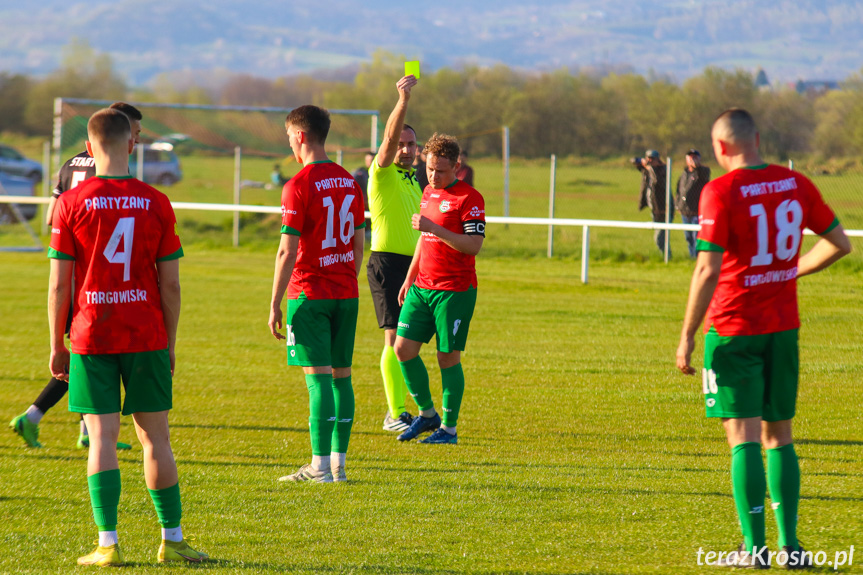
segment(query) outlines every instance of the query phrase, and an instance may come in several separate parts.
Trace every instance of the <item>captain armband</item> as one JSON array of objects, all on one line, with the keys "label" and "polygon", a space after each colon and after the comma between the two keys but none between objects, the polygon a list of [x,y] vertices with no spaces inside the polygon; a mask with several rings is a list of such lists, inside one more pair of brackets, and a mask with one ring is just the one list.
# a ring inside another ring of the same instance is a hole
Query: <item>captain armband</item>
[{"label": "captain armband", "polygon": [[485,238],[485,220],[468,220],[463,222],[463,230],[465,235],[479,235]]}]

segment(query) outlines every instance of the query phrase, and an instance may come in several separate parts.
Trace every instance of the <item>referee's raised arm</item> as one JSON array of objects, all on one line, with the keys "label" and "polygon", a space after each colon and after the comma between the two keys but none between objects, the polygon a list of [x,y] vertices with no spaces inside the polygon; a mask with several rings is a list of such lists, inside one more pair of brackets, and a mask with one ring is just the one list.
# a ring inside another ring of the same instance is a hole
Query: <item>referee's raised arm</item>
[{"label": "referee's raised arm", "polygon": [[412,89],[419,81],[412,75],[401,78],[397,84],[397,89],[399,93],[399,99],[389,117],[387,121],[382,143],[377,156],[377,162],[379,167],[383,168],[387,167],[393,163],[399,150],[399,145]]}]

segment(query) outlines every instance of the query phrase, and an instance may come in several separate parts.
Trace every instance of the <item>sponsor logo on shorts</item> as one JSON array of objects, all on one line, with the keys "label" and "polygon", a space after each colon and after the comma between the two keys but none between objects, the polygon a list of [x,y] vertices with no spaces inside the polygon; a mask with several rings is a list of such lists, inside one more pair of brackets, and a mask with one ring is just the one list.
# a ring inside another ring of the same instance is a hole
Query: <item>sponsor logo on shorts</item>
[{"label": "sponsor logo on shorts", "polygon": [[406,323],[399,321],[398,323],[398,327],[401,328],[409,329],[410,325],[407,323]]},{"label": "sponsor logo on shorts", "polygon": [[453,335],[455,336],[456,335],[461,323],[461,321],[460,319],[456,319],[454,323]]},{"label": "sponsor logo on shorts", "polygon": [[451,202],[448,200],[442,200],[439,205],[439,210],[441,213],[445,213],[449,210],[451,206]]},{"label": "sponsor logo on shorts", "polygon": [[714,398],[708,398],[706,402],[707,407],[712,407],[714,406],[716,402]]}]

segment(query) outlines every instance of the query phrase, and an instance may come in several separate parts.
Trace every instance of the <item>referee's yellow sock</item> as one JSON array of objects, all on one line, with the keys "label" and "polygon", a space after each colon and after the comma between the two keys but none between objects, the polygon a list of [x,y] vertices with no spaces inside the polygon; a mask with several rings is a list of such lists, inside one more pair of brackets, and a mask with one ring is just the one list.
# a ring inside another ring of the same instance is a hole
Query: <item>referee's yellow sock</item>
[{"label": "referee's yellow sock", "polygon": [[406,392],[405,380],[393,347],[385,345],[381,357],[380,365],[389,412],[391,417],[396,418],[406,410],[405,404]]}]

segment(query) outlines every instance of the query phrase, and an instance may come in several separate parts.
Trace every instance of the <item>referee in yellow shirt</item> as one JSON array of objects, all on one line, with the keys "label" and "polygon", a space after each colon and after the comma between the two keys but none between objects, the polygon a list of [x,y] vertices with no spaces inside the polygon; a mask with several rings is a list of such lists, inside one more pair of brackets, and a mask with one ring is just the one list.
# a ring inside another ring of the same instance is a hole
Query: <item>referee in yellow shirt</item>
[{"label": "referee in yellow shirt", "polygon": [[380,363],[388,407],[382,429],[400,433],[409,427],[412,417],[405,407],[406,387],[393,347],[396,337],[400,307],[398,303],[398,293],[405,279],[419,236],[419,231],[412,229],[411,215],[418,212],[422,193],[412,166],[417,154],[417,137],[413,128],[404,123],[412,88],[418,83],[413,74],[400,79],[397,84],[399,99],[388,119],[381,146],[369,170],[368,198],[372,221],[372,234],[371,253],[367,267],[368,280],[379,325],[385,332],[385,342]]}]

